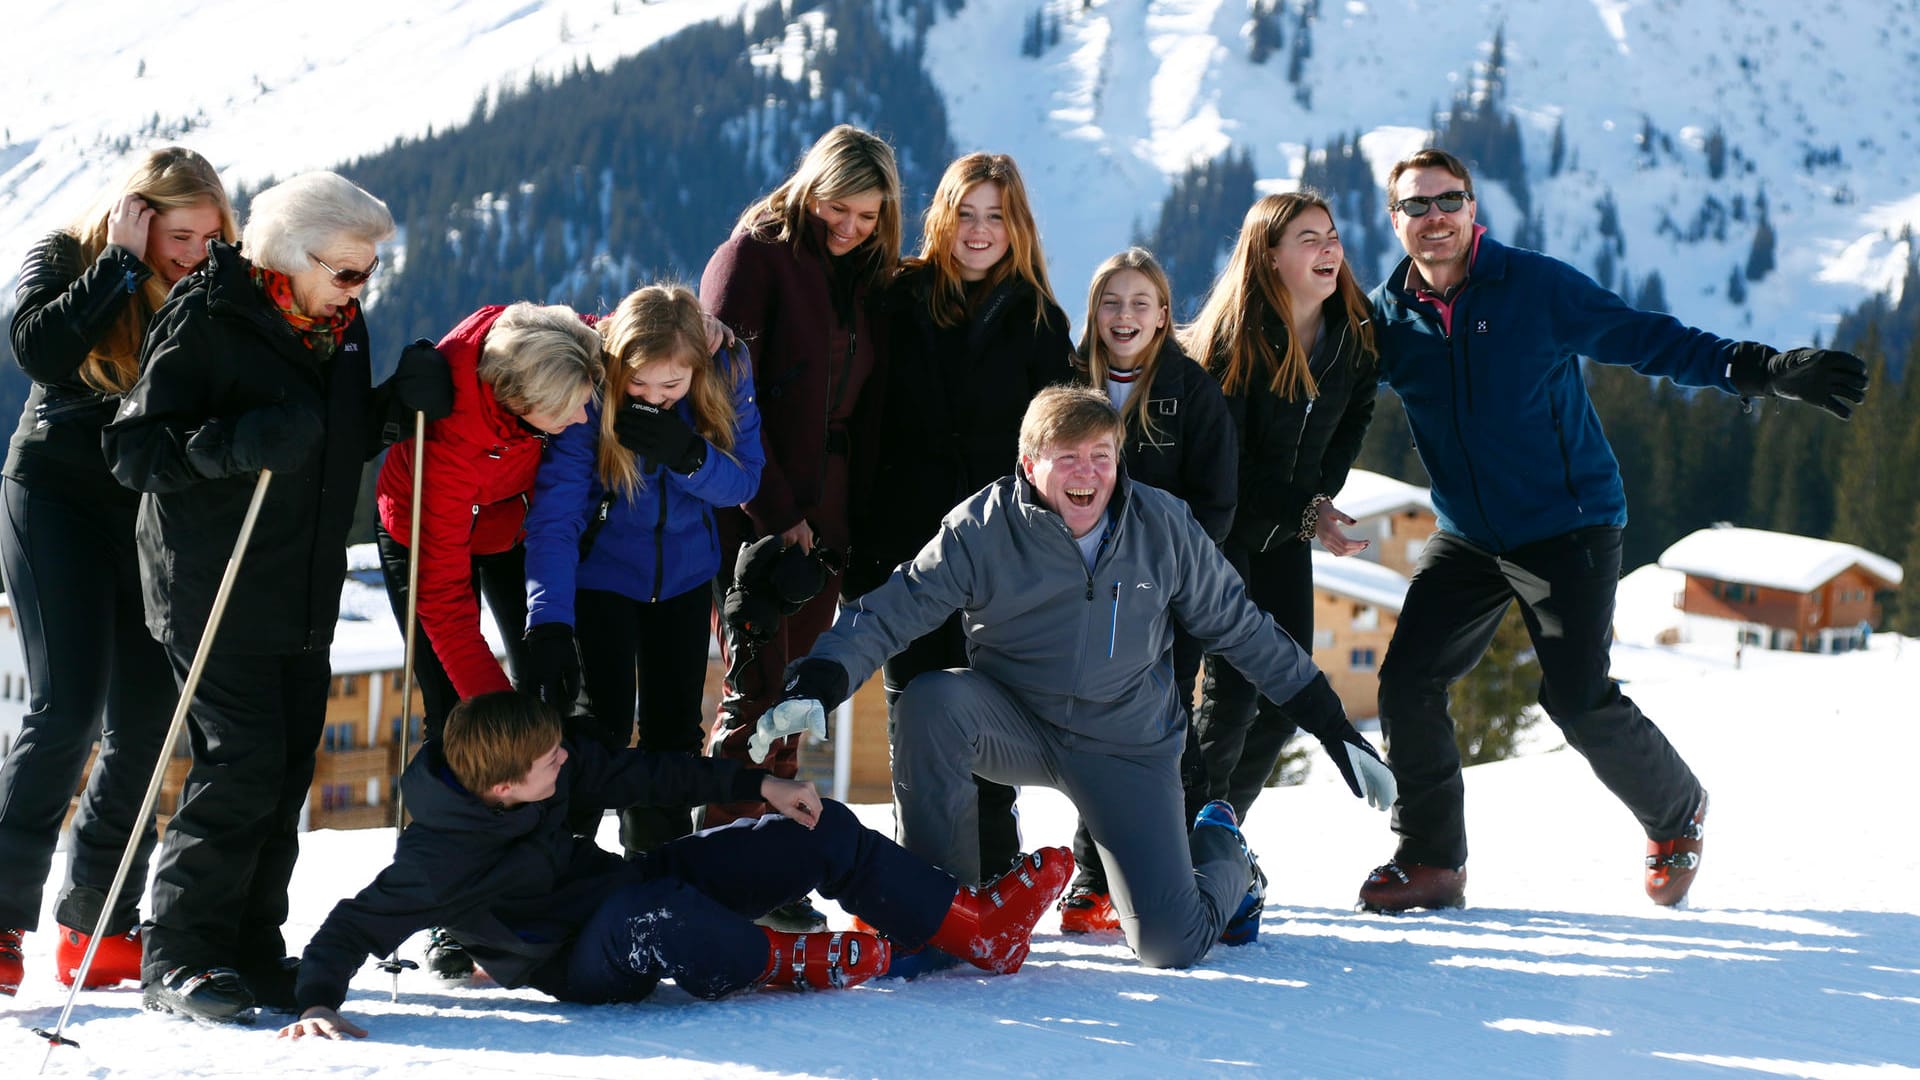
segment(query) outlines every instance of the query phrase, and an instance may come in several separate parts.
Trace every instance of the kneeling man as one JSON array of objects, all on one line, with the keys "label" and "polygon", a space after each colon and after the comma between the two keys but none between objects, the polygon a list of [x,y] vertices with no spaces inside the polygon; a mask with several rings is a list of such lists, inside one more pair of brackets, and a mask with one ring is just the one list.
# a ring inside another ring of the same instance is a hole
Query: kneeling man
[{"label": "kneeling man", "polygon": [[1058,386],[1037,394],[1022,422],[1018,471],[956,506],[918,557],[842,613],[833,628],[788,669],[787,700],[763,717],[751,751],[762,755],[771,741],[812,726],[824,738],[824,710],[839,703],[889,656],[960,611],[969,646],[970,668],[925,673],[911,683],[897,706],[892,765],[901,844],[964,881],[980,880],[974,774],[1008,784],[1041,784],[1059,789],[1073,801],[1109,868],[1112,899],[1130,947],[1150,967],[1195,964],[1220,940],[1243,942],[1255,935],[1265,887],[1226,803],[1209,804],[1189,829],[1178,768],[1186,724],[1172,672],[1171,641],[1174,621],[1235,666],[1320,740],[1354,792],[1382,810],[1393,801],[1392,775],[1347,720],[1337,697],[1306,653],[1249,600],[1238,576],[1181,501],[1155,488],[1128,483],[1120,458],[1121,418],[1102,393]]}]

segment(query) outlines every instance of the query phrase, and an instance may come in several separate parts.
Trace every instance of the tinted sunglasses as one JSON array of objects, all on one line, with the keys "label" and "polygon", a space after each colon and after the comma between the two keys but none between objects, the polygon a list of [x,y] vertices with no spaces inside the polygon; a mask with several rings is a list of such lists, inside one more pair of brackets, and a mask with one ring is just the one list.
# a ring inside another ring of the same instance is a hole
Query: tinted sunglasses
[{"label": "tinted sunglasses", "polygon": [[1416,218],[1425,216],[1431,207],[1436,207],[1444,213],[1454,213],[1462,209],[1473,197],[1471,193],[1463,190],[1454,190],[1431,196],[1417,196],[1405,198],[1390,204],[1389,210],[1399,211],[1410,217]]},{"label": "tinted sunglasses", "polygon": [[309,258],[331,274],[331,281],[337,287],[345,289],[357,287],[367,282],[379,266],[380,261],[377,255],[365,270],[343,270],[332,267],[309,251]]}]

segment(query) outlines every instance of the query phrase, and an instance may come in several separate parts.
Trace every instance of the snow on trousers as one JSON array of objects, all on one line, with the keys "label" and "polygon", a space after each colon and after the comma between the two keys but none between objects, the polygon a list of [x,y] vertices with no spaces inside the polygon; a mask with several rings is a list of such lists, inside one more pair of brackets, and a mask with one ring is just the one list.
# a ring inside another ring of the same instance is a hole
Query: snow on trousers
[{"label": "snow on trousers", "polygon": [[[0,927],[37,929],[42,895],[61,825],[83,770],[96,729],[101,733],[101,751],[73,819],[67,885],[108,891],[134,825],[177,698],[165,651],[145,630],[134,542],[134,504],[108,505],[57,485],[28,486],[11,477],[3,480],[6,523],[0,530],[0,563],[19,627],[29,682],[29,699],[21,730],[0,771],[0,909]],[[107,930],[122,934],[135,922],[142,890],[136,885],[123,891]],[[142,828],[130,881],[143,883],[155,835],[150,817]]]},{"label": "snow on trousers", "polygon": [[1179,773],[1180,747],[1132,756],[1094,747],[1039,719],[1003,685],[976,671],[948,670],[920,675],[902,696],[893,753],[895,794],[903,846],[966,881],[979,878],[974,773],[1007,784],[1040,784],[1066,793],[1087,825],[1107,872],[1111,898],[1130,947],[1150,967],[1183,967],[1206,956],[1250,885],[1250,870],[1237,842],[1226,829],[1188,830]]},{"label": "snow on trousers", "polygon": [[1381,668],[1379,704],[1399,794],[1393,813],[1399,861],[1449,867],[1463,865],[1467,858],[1461,765],[1447,708],[1448,688],[1472,669],[1485,653],[1510,602],[1517,600],[1543,672],[1539,702],[1607,788],[1631,810],[1651,839],[1679,836],[1700,794],[1700,783],[1664,735],[1619,688],[1609,675],[1611,626],[1621,559],[1621,528],[1585,527],[1495,556],[1444,530],[1434,534],[1425,546]]},{"label": "snow on trousers", "polygon": [[779,815],[748,819],[673,840],[631,864],[631,876],[605,899],[571,946],[533,974],[530,984],[561,1000],[590,1003],[638,1000],[648,995],[662,978],[670,978],[689,993],[707,1000],[756,985],[768,966],[769,940],[753,918],[817,890],[904,947],[918,947],[934,934],[949,911],[957,889],[956,878],[915,857],[879,833],[862,826],[850,810],[834,800],[824,800],[818,825],[811,830]]}]

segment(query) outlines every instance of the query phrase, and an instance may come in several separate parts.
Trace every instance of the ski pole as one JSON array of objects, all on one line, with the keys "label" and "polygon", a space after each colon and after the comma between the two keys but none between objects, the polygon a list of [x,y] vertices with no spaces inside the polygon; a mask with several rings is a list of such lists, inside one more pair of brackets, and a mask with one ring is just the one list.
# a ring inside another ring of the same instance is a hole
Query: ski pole
[{"label": "ski pole", "polygon": [[[407,765],[410,742],[411,702],[417,607],[417,592],[425,438],[425,416],[416,411],[413,449],[411,507],[408,552],[407,598],[404,629],[401,726],[398,747],[398,769],[393,787],[394,793],[396,838],[404,826],[404,793],[399,781]],[[397,947],[378,967],[392,976],[391,1000],[397,1003],[400,972],[418,967],[413,961],[400,959]]]},{"label": "ski pole", "polygon": [[215,593],[204,632],[199,640],[142,804],[84,954],[74,975],[68,997],[52,1032],[35,1027],[34,1032],[48,1041],[48,1048],[39,1071],[42,1075],[54,1049],[62,1045],[79,1045],[62,1035],[124,886],[147,818],[153,813],[175,747],[184,728],[188,711],[207,661],[229,597],[272,476],[271,469],[261,470],[240,527],[234,548]]}]

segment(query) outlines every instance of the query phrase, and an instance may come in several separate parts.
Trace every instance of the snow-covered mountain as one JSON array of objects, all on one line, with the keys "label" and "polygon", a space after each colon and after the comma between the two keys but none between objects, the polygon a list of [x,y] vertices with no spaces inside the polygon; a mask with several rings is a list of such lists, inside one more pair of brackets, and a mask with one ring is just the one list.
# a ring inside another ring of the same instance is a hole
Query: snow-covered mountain
[{"label": "snow-covered mountain", "polygon": [[[1192,162],[1234,147],[1250,152],[1263,188],[1293,186],[1310,151],[1357,134],[1377,179],[1465,94],[1484,105],[1489,94],[1517,134],[1526,169],[1518,183],[1481,182],[1483,215],[1511,239],[1531,207],[1544,248],[1629,287],[1657,271],[1678,315],[1724,332],[1787,341],[1818,334],[1871,291],[1898,288],[1912,248],[1901,232],[1920,212],[1920,0],[1386,0],[970,0],[943,4],[926,40],[926,69],[945,97],[955,147],[1011,151],[1028,173],[1059,290],[1072,312],[1094,264],[1154,221],[1172,178]],[[584,63],[604,66],[692,23],[757,12],[765,0],[454,0],[401,4],[343,0],[327,6],[218,0],[178,12],[119,0],[83,5],[27,0],[11,10],[16,42],[0,81],[0,282],[10,280],[24,246],[98,197],[139,147],[171,139],[199,147],[236,183],[329,165],[465,119],[482,93]],[[1773,271],[1755,282],[1745,275],[1762,207],[1776,241]],[[808,56],[783,55],[775,65],[791,80],[819,77]],[[1263,64],[1249,58],[1257,20],[1278,42]],[[877,5],[896,35],[912,31],[891,2]],[[1502,42],[1500,73],[1486,67],[1496,35]],[[1038,22],[1038,48],[1022,47]]]}]

